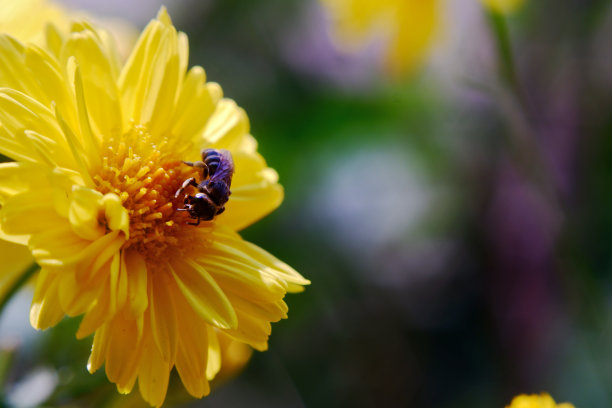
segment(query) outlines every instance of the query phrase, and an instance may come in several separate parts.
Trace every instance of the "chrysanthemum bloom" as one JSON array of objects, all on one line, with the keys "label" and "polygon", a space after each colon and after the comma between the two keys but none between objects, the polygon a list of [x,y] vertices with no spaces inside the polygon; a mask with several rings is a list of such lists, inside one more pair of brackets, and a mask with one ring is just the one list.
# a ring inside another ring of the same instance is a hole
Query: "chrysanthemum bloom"
[{"label": "chrysanthemum bloom", "polygon": [[572,404],[568,403],[564,403],[556,404],[552,397],[548,393],[543,393],[539,395],[535,394],[529,395],[522,394],[514,397],[510,405],[505,408],[575,408]]},{"label": "chrysanthemum bloom", "polygon": [[424,59],[434,39],[439,22],[439,0],[320,0],[328,12],[332,20],[332,31],[339,47],[350,52],[361,49],[379,39],[384,41],[386,65],[391,74],[398,75],[411,71]]},{"label": "chrysanthemum bloom", "polygon": [[[32,326],[41,330],[53,326],[66,315],[83,315],[77,335],[80,339],[95,332],[88,368],[92,373],[105,364],[106,374],[123,394],[131,391],[137,379],[143,398],[156,407],[164,401],[170,371],[175,366],[187,390],[197,398],[209,393],[209,381],[220,368],[219,333],[263,351],[271,330],[270,323],[286,317],[285,293],[301,291],[309,282],[287,265],[253,244],[243,241],[236,232],[278,207],[284,195],[274,172],[257,152],[246,115],[233,101],[222,98],[220,86],[207,82],[202,67],[188,68],[187,36],[176,31],[164,8],[142,33],[127,62],[122,65],[108,39],[87,23],[74,23],[68,35],[48,29],[46,48],[23,44],[6,35],[0,36],[0,109],[0,152],[16,161],[0,165],[0,229],[3,237],[28,247],[41,267],[30,314]],[[235,165],[232,193],[225,212],[211,221],[189,226],[190,216],[182,210],[182,198],[174,195],[188,177],[202,178],[197,168],[185,165],[182,160],[197,161],[202,148],[227,149],[232,153]]]},{"label": "chrysanthemum bloom", "polygon": [[517,10],[522,7],[526,0],[481,0],[482,3],[488,8],[494,12],[504,14],[508,14],[513,12]]}]

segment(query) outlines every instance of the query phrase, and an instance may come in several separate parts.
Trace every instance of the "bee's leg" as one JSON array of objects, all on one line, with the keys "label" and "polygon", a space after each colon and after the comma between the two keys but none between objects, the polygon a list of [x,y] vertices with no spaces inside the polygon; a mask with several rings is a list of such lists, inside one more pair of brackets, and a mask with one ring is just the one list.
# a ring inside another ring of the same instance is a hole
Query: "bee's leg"
[{"label": "bee's leg", "polygon": [[190,178],[185,180],[181,187],[177,190],[175,194],[175,198],[178,198],[184,191],[189,185],[191,185],[195,187],[198,187],[198,184],[196,182],[194,177],[192,177]]},{"label": "bee's leg", "polygon": [[225,207],[223,206],[221,207],[217,210],[216,215],[222,214],[225,210]]},{"label": "bee's leg", "polygon": [[200,217],[197,217],[197,221],[195,223],[191,222],[187,222],[187,224],[196,226],[199,225],[200,221]]},{"label": "bee's leg", "polygon": [[183,161],[183,163],[187,165],[192,167],[201,168],[202,170],[203,175],[203,179],[207,179],[209,175],[209,171],[208,167],[205,162],[201,161],[193,162]]}]

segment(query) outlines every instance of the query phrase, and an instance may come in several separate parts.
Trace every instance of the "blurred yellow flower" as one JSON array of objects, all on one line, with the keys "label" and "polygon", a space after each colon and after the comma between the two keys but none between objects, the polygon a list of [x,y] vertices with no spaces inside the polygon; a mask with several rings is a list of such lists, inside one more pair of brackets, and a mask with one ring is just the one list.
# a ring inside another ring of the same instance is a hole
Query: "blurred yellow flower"
[{"label": "blurred yellow flower", "polygon": [[524,394],[514,397],[510,405],[505,408],[575,408],[572,404],[568,403],[564,403],[556,404],[552,397],[548,393],[543,393],[539,395],[535,394],[529,395]]},{"label": "blurred yellow flower", "polygon": [[391,74],[398,75],[411,71],[424,59],[432,43],[439,25],[439,0],[320,0],[332,19],[332,30],[334,37],[340,48],[352,52],[359,50],[377,40],[384,40],[386,65]]},{"label": "blurred yellow flower", "polygon": [[0,14],[0,32],[7,33],[22,42],[32,42],[38,45],[44,45],[46,27],[51,23],[63,32],[69,29],[71,21],[76,19],[83,20],[91,20],[104,26],[107,32],[99,32],[105,36],[112,35],[117,44],[121,56],[125,57],[133,45],[137,36],[137,31],[133,25],[121,19],[101,17],[63,7],[51,1],[45,0],[0,0],[0,6],[3,10]]},{"label": "blurred yellow flower", "polygon": [[4,301],[5,297],[8,293],[13,285],[19,280],[23,273],[34,261],[27,247],[6,241],[0,240],[0,254],[2,254],[2,264],[0,274],[0,304]]},{"label": "blurred yellow flower", "polygon": [[44,30],[47,24],[51,22],[62,28],[66,27],[69,21],[65,12],[62,8],[45,0],[0,0],[0,4],[2,11],[0,14],[0,32],[5,32],[10,34],[19,40],[25,42],[34,42],[40,44],[44,41]]},{"label": "blurred yellow flower", "polygon": [[253,353],[253,349],[244,343],[233,339],[229,336],[220,333],[218,334],[220,349],[220,368],[213,385],[229,380],[239,374],[245,367]]},{"label": "blurred yellow flower", "polygon": [[508,14],[513,12],[517,10],[522,7],[526,0],[481,0],[482,3],[488,8],[494,12],[504,14]]},{"label": "blurred yellow flower", "polygon": [[[127,62],[123,65],[106,37],[88,23],[73,23],[68,34],[52,27],[47,30],[46,49],[24,44],[7,35],[0,35],[0,85],[0,152],[16,161],[0,164],[0,233],[17,244],[27,245],[41,267],[30,315],[32,326],[41,330],[57,324],[64,315],[84,315],[77,333],[79,339],[95,333],[88,368],[92,373],[105,364],[105,372],[121,393],[129,393],[138,379],[140,393],[146,401],[157,407],[164,402],[170,372],[175,366],[188,392],[199,398],[209,393],[209,382],[221,368],[220,334],[265,351],[271,323],[287,317],[286,292],[300,292],[309,282],[293,269],[253,244],[244,241],[236,232],[278,207],[284,195],[275,173],[258,153],[245,112],[223,96],[219,85],[207,82],[202,67],[188,69],[188,42],[185,34],[177,32],[164,8],[141,35]],[[199,177],[197,169],[183,164],[182,160],[196,161],[202,147],[230,150],[236,170],[226,211],[212,221],[188,226],[189,214],[175,210],[183,204],[174,194],[186,178]]]}]

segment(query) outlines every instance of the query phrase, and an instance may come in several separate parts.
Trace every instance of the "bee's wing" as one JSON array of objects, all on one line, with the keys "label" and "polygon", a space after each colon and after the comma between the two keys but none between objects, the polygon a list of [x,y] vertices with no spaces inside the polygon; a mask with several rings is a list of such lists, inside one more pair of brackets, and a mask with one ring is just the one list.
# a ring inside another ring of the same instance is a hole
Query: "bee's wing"
[{"label": "bee's wing", "polygon": [[233,159],[232,155],[230,151],[225,149],[219,149],[218,152],[222,155],[224,159],[228,161],[233,165]]},{"label": "bee's wing", "polygon": [[228,171],[232,173],[233,173],[234,169],[234,163],[232,155],[230,151],[224,149],[220,149],[219,152],[223,159],[220,164],[224,171]]}]

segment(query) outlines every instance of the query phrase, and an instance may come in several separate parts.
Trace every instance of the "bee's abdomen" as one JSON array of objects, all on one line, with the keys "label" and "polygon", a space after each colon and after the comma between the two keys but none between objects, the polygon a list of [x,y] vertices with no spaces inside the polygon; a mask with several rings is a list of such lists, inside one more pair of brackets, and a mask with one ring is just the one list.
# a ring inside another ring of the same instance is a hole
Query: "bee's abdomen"
[{"label": "bee's abdomen", "polygon": [[218,150],[214,149],[207,149],[202,152],[202,159],[207,166],[210,176],[214,175],[219,167],[222,159],[221,155]]}]

